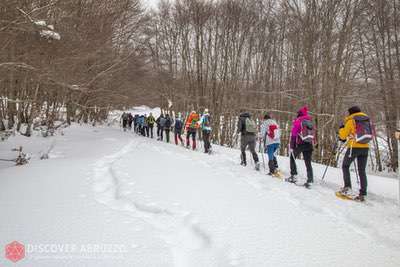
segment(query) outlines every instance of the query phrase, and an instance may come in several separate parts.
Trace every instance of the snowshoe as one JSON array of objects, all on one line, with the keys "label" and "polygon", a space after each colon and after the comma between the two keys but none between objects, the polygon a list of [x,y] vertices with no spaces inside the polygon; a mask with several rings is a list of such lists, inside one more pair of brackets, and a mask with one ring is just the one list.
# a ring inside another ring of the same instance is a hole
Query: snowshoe
[{"label": "snowshoe", "polygon": [[335,192],[335,195],[339,198],[345,200],[354,200],[356,197],[353,193],[351,188],[349,187],[344,187],[339,191]]},{"label": "snowshoe", "polygon": [[296,183],[297,182],[297,178],[294,176],[290,176],[290,177],[285,179],[286,182],[292,183]]},{"label": "snowshoe", "polygon": [[272,175],[273,177],[283,179],[283,174],[278,170],[276,170]]}]

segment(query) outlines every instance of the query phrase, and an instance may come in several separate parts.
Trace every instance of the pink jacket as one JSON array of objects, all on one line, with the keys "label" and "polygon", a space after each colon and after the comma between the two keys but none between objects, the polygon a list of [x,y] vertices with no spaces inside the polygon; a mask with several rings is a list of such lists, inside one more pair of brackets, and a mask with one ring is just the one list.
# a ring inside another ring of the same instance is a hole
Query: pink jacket
[{"label": "pink jacket", "polygon": [[309,107],[305,106],[299,110],[298,113],[298,117],[293,121],[292,125],[291,136],[291,140],[290,145],[293,149],[296,144],[298,135],[300,134],[302,126],[302,122],[305,120],[312,120],[312,119],[308,114],[308,108]]}]

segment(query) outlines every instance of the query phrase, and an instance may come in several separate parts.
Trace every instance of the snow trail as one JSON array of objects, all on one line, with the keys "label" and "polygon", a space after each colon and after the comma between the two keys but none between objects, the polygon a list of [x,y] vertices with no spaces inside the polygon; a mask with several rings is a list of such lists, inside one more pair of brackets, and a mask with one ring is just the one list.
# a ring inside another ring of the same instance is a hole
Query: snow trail
[{"label": "snow trail", "polygon": [[[170,246],[174,259],[174,266],[227,266],[239,264],[251,266],[248,256],[244,253],[227,247],[227,241],[221,241],[220,230],[215,231],[215,224],[210,228],[209,215],[220,209],[219,205],[226,205],[231,199],[213,191],[210,197],[214,202],[205,209],[195,201],[187,209],[191,212],[178,211],[172,203],[181,203],[191,197],[187,192],[195,188],[203,192],[212,191],[212,185],[220,189],[229,185],[235,193],[241,194],[245,191],[253,192],[254,199],[266,201],[266,209],[273,213],[289,215],[267,203],[275,202],[305,220],[315,228],[322,224],[327,224],[347,233],[350,237],[340,238],[340,243],[346,244],[351,239],[356,239],[360,247],[368,248],[367,243],[385,247],[390,250],[399,248],[400,240],[396,236],[400,231],[399,227],[393,228],[393,221],[384,224],[386,218],[396,217],[396,207],[388,211],[387,204],[384,199],[369,205],[359,205],[359,203],[344,202],[335,198],[331,186],[317,183],[312,190],[306,190],[253,171],[250,166],[244,169],[235,162],[237,151],[214,146],[215,153],[211,156],[170,144],[135,136],[129,148],[115,154],[113,162],[109,165],[111,169],[118,167],[116,186],[131,189],[125,197],[119,197],[119,203],[116,208],[124,203],[134,203],[130,210],[136,212],[144,210],[139,207],[151,207],[156,215],[149,218],[146,214],[141,217],[160,231],[164,239]],[[197,224],[188,221],[184,214],[198,214],[196,218],[206,216],[204,222]],[[295,242],[302,226],[300,222],[300,228],[284,238]],[[247,193],[243,198],[231,205],[243,205],[245,201],[253,202]],[[372,214],[382,219],[369,221],[370,215],[364,214],[368,209],[372,210]],[[273,228],[282,226],[280,222],[275,220],[266,224]],[[336,229],[320,235],[331,239]],[[148,195],[134,194],[136,186]],[[173,196],[174,194],[182,196],[178,202]],[[128,180],[135,181],[135,186],[129,186]],[[310,216],[318,216],[316,221],[310,220]],[[157,199],[161,205],[148,199]],[[239,214],[233,214],[233,218],[238,219]],[[319,265],[311,261],[309,266]],[[222,218],[213,215],[217,221]],[[333,254],[332,260],[340,254]],[[222,224],[231,222],[220,220]],[[139,199],[146,199],[145,203]],[[276,260],[281,264],[282,260]],[[148,213],[149,209],[144,209]]]},{"label": "snow trail", "polygon": [[193,253],[197,253],[201,250],[202,258],[202,264],[211,264],[210,255],[204,252],[212,247],[212,240],[208,233],[198,225],[193,217],[189,212],[179,211],[173,211],[155,204],[136,200],[134,201],[124,196],[121,192],[121,184],[120,179],[124,174],[117,171],[115,166],[121,158],[132,152],[140,146],[139,141],[132,141],[119,151],[113,154],[104,157],[97,161],[93,166],[93,188],[96,200],[101,203],[106,205],[115,210],[133,212],[135,216],[140,218],[151,225],[160,232],[166,243],[170,245],[171,250],[174,260],[174,266],[194,266],[199,263],[193,261]]}]

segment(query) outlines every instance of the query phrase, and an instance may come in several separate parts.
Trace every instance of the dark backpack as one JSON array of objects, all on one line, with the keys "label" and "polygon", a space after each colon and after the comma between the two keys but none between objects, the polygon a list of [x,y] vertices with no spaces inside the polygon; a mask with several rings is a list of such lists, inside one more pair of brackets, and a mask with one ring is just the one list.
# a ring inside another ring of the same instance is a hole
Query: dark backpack
[{"label": "dark backpack", "polygon": [[209,127],[210,127],[210,117],[209,115],[205,115],[204,118],[203,122],[202,120],[202,124],[201,126],[202,128]]},{"label": "dark backpack", "polygon": [[373,129],[372,124],[369,117],[365,116],[356,116],[352,119],[354,119],[355,125],[355,141],[358,143],[363,144],[367,144],[373,139],[374,133]]},{"label": "dark backpack", "polygon": [[299,134],[299,142],[297,142],[301,144],[303,143],[307,143],[311,144],[314,142],[315,136],[315,130],[313,122],[310,120],[303,120],[301,123],[301,130]]},{"label": "dark backpack", "polygon": [[171,127],[171,119],[170,118],[166,118],[165,122],[165,126],[163,126],[167,128]]},{"label": "dark backpack", "polygon": [[177,130],[181,130],[183,126],[183,122],[182,121],[177,119],[175,122],[175,129]]}]

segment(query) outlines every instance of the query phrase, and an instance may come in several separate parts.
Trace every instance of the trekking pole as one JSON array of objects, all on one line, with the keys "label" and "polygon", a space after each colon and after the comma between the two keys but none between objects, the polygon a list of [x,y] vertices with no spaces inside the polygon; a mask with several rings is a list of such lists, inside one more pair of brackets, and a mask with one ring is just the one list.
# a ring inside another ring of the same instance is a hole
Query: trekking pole
[{"label": "trekking pole", "polygon": [[356,176],[357,180],[357,184],[360,184],[359,175],[358,170],[358,166],[356,160],[358,159],[355,159],[354,162]]},{"label": "trekking pole", "polygon": [[321,179],[323,182],[325,178],[328,170],[330,166],[331,165],[333,160],[338,160],[343,150],[346,146],[347,142],[338,146],[337,143],[338,143],[338,139],[336,142],[330,158],[327,165],[325,169],[322,177]]},{"label": "trekking pole", "polygon": [[337,145],[337,141],[336,141],[333,148],[328,162],[325,169],[322,177],[321,179],[323,182],[325,178],[330,165],[331,164],[333,159],[334,159],[334,156],[336,159],[336,151],[338,147]]},{"label": "trekking pole", "polygon": [[264,172],[266,172],[266,167],[264,155],[264,151],[265,149],[260,140],[259,145],[259,150],[261,153],[263,164],[264,168]]}]

